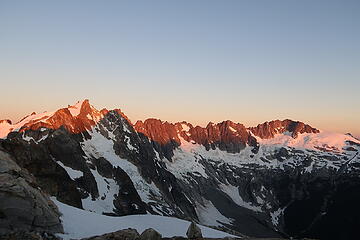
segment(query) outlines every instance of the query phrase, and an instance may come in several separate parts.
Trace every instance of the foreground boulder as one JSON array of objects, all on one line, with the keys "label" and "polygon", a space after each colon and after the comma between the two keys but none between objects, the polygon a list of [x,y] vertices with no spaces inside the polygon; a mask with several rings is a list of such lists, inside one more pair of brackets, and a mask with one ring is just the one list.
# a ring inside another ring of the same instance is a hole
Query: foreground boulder
[{"label": "foreground boulder", "polygon": [[25,170],[19,167],[12,159],[10,155],[0,150],[0,235],[1,235],[16,231],[34,231],[54,233],[64,232],[59,218],[60,214],[57,208],[47,195],[41,192],[33,177]]},{"label": "foreground boulder", "polygon": [[84,240],[139,240],[140,235],[139,234],[136,229],[129,228],[129,229],[120,230],[115,232],[110,233],[99,236],[81,239]]},{"label": "foreground boulder", "polygon": [[33,232],[19,231],[16,231],[3,235],[0,236],[0,240],[62,240],[62,239],[52,234],[43,232]]},{"label": "foreground boulder", "polygon": [[160,240],[162,239],[162,235],[153,229],[151,228],[147,229],[140,235],[140,240]]},{"label": "foreground boulder", "polygon": [[195,239],[202,238],[202,234],[201,229],[195,224],[197,223],[192,222],[189,227],[186,233],[187,237],[190,239]]}]

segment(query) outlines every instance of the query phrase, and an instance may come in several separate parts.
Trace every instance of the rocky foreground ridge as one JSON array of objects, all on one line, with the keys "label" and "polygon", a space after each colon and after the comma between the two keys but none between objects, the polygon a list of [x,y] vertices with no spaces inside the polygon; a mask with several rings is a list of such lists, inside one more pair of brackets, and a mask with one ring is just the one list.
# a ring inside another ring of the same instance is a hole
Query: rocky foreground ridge
[{"label": "rocky foreground ridge", "polygon": [[33,176],[26,170],[21,168],[12,160],[10,155],[0,150],[0,235],[8,233],[16,229],[20,229],[30,231],[34,231],[38,230],[52,233],[63,232],[63,228],[60,222],[60,213],[54,203],[49,199],[48,195],[43,193],[39,188]]},{"label": "rocky foreground ridge", "polygon": [[[357,227],[360,221],[359,193],[360,187],[360,141],[348,135],[322,132],[304,123],[290,120],[266,122],[255,127],[246,127],[241,124],[227,121],[216,124],[210,123],[205,127],[194,126],[187,122],[171,123],[153,119],[132,123],[119,109],[98,111],[86,100],[54,112],[29,115],[14,125],[9,121],[0,121],[0,150],[15,162],[19,167],[34,177],[35,189],[66,204],[95,213],[113,216],[122,216],[136,214],[152,214],[186,219],[227,231],[234,231],[251,237],[307,237],[323,239],[357,239]],[[56,226],[56,209],[45,214],[53,217],[51,226]],[[40,209],[52,209],[48,204]],[[1,225],[4,217],[0,217]]]}]

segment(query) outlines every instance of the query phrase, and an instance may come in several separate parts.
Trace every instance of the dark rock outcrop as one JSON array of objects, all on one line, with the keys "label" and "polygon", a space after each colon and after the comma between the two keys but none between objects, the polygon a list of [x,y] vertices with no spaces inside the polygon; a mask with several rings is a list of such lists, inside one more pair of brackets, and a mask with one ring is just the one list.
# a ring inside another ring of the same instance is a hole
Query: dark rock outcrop
[{"label": "dark rock outcrop", "polygon": [[195,222],[191,222],[187,231],[186,234],[189,239],[197,239],[202,238],[202,234],[201,229],[197,226]]},{"label": "dark rock outcrop", "polygon": [[155,230],[151,228],[149,228],[142,232],[141,236],[140,234],[140,239],[138,240],[160,240],[162,239],[162,235],[158,232]]},{"label": "dark rock outcrop", "polygon": [[115,232],[104,234],[104,235],[87,238],[81,239],[84,240],[139,240],[140,236],[136,229],[132,229],[131,228],[127,229],[121,230]]},{"label": "dark rock outcrop", "polygon": [[[36,179],[42,190],[50,195],[58,197],[57,199],[67,204],[77,207],[82,208],[81,197],[78,191],[75,181],[70,178],[65,170],[58,164],[53,156],[57,154],[66,161],[66,156],[68,156],[72,159],[78,159],[76,152],[76,148],[73,143],[67,144],[65,142],[71,138],[64,136],[69,134],[65,129],[61,128],[56,130],[49,130],[49,135],[52,132],[60,137],[51,138],[44,140],[43,144],[38,144],[33,141],[27,142],[22,139],[22,133],[15,133],[9,134],[9,138],[5,140],[0,140],[0,144],[4,150],[13,156],[15,162],[21,167],[28,170]],[[77,163],[69,161],[75,169],[79,169],[73,165]],[[55,151],[56,152],[51,152],[51,145]],[[61,142],[57,142],[58,139]],[[68,147],[71,149],[66,149]]]},{"label": "dark rock outcrop", "polygon": [[0,231],[0,235],[15,231],[33,231],[31,230],[50,232],[54,233],[63,231],[63,229],[59,218],[60,214],[54,203],[50,200],[48,196],[41,192],[33,177],[25,170],[19,167],[12,159],[10,155],[0,150]]},{"label": "dark rock outcrop", "polygon": [[11,232],[0,236],[0,240],[63,240],[53,234],[46,232],[26,231],[13,231]]},{"label": "dark rock outcrop", "polygon": [[114,178],[118,185],[120,189],[114,200],[115,212],[119,215],[142,214],[146,214],[146,204],[142,201],[133,185],[131,180],[124,170],[120,168],[116,168],[114,171]]}]

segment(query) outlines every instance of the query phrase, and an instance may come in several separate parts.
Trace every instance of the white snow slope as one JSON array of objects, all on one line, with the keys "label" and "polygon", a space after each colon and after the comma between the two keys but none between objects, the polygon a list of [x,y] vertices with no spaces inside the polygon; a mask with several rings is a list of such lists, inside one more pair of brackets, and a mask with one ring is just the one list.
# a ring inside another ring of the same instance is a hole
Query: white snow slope
[{"label": "white snow slope", "polygon": [[[191,222],[175,218],[153,215],[134,215],[118,217],[114,217],[97,214],[73,207],[62,203],[56,200],[56,198],[52,197],[52,201],[58,206],[59,210],[62,214],[61,218],[64,228],[64,234],[59,234],[64,240],[73,239],[77,239],[89,237],[117,231],[122,229],[133,228],[137,230],[141,234],[146,228],[152,228],[161,233],[163,237],[181,236],[186,237],[186,232]],[[202,231],[203,237],[220,238],[233,235],[230,234],[199,225]]]}]

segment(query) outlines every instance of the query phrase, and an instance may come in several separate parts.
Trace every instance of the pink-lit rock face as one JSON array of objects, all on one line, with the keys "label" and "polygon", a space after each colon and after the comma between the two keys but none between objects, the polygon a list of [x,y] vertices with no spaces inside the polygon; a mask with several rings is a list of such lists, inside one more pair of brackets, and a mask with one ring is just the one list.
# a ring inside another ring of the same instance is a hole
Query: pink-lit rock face
[{"label": "pink-lit rock face", "polygon": [[229,145],[245,145],[255,146],[257,141],[252,135],[253,135],[262,139],[269,139],[275,137],[276,134],[287,134],[295,138],[300,134],[307,133],[318,133],[320,131],[304,123],[290,120],[277,120],[260,124],[256,127],[246,128],[244,125],[227,120],[216,124],[210,122],[206,127],[194,126],[186,122],[180,122],[173,124],[168,122],[164,122],[158,119],[148,119],[143,122],[139,121],[134,125],[135,130],[142,133],[154,141],[164,144],[174,141],[179,145],[181,144],[181,138],[188,142],[199,144],[206,146],[224,148],[221,150],[228,150],[231,152],[237,152],[237,150]]},{"label": "pink-lit rock face", "polygon": [[[110,112],[105,108],[99,111],[91,105],[90,106],[89,100],[86,99],[78,102],[74,105],[63,108],[53,112],[46,112],[38,114],[34,112],[31,114],[23,118],[19,122],[12,124],[10,120],[0,120],[0,138],[5,138],[9,133],[13,131],[17,131],[22,132],[28,130],[36,130],[42,128],[57,129],[62,126],[70,132],[75,134],[80,133],[84,131],[89,130],[100,121],[103,117]],[[114,109],[114,110],[130,123],[130,121],[126,115],[119,109]]]},{"label": "pink-lit rock face", "polygon": [[[231,152],[238,152],[248,145],[254,147],[258,144],[255,137],[263,139],[271,139],[277,134],[284,134],[289,135],[295,138],[300,134],[307,133],[319,133],[319,130],[301,122],[289,120],[277,120],[260,124],[256,127],[246,128],[244,125],[227,120],[216,124],[210,123],[205,127],[195,126],[184,121],[183,122],[171,123],[157,119],[148,119],[144,121],[137,121],[133,126],[136,131],[143,134],[154,142],[163,145],[171,144],[175,147],[180,145],[184,141],[202,145],[209,149],[217,148]],[[62,126],[70,132],[76,134],[89,130],[101,120],[110,111],[106,109],[99,111],[89,104],[89,100],[86,100],[78,102],[74,105],[63,108],[53,112],[47,112],[39,114],[33,113],[14,125],[8,120],[2,120],[0,123],[0,137],[5,138],[10,131],[17,131],[36,130],[42,128],[57,129]],[[130,119],[119,109],[115,109],[115,111],[131,124]]]},{"label": "pink-lit rock face", "polygon": [[45,128],[56,129],[64,126],[69,132],[74,133],[79,133],[88,130],[98,122],[104,115],[107,110],[98,111],[92,106],[90,104],[88,100],[84,100],[72,106],[65,108],[60,109],[54,112],[47,112],[39,114],[34,113],[24,118],[19,122],[15,124],[11,124],[8,120],[7,122],[3,121],[0,123],[1,129],[1,133],[0,137],[2,138],[6,137],[9,132],[14,131],[18,131],[22,132],[30,129],[35,130],[39,129],[43,127]]},{"label": "pink-lit rock face", "polygon": [[256,140],[247,130],[244,125],[230,121],[225,121],[216,124],[210,123],[204,128],[199,126],[192,127],[194,126],[192,124],[185,122],[171,123],[162,121],[157,119],[148,119],[143,122],[139,121],[134,125],[135,130],[143,134],[154,141],[162,144],[166,144],[171,142],[175,142],[179,145],[181,145],[181,139],[184,139],[185,141],[206,146],[208,148],[220,147],[218,148],[232,152],[238,152],[247,145],[256,146]]},{"label": "pink-lit rock face", "polygon": [[287,119],[282,121],[278,120],[267,122],[260,124],[256,127],[250,127],[249,129],[254,135],[259,137],[263,139],[267,139],[272,138],[277,134],[281,134],[287,132],[294,138],[295,138],[299,135],[297,134],[308,133],[317,133],[321,132],[319,130],[308,125],[298,121],[294,121]]},{"label": "pink-lit rock face", "polygon": [[134,127],[136,131],[142,133],[146,136],[152,140],[157,142],[161,144],[166,144],[172,141],[174,141],[179,144],[180,144],[180,139],[178,135],[178,130],[175,124],[170,123],[168,122],[164,122],[158,119],[148,119],[143,122],[138,120],[134,126]]},{"label": "pink-lit rock face", "polygon": [[29,129],[36,130],[42,127],[53,129],[57,129],[63,126],[71,133],[79,133],[88,130],[98,122],[103,116],[101,112],[100,112],[90,105],[88,100],[84,100],[83,102],[80,102],[73,106],[69,106],[68,108],[63,108],[58,110],[53,114],[49,117],[32,120],[26,123],[21,127],[20,131],[24,131]]}]

